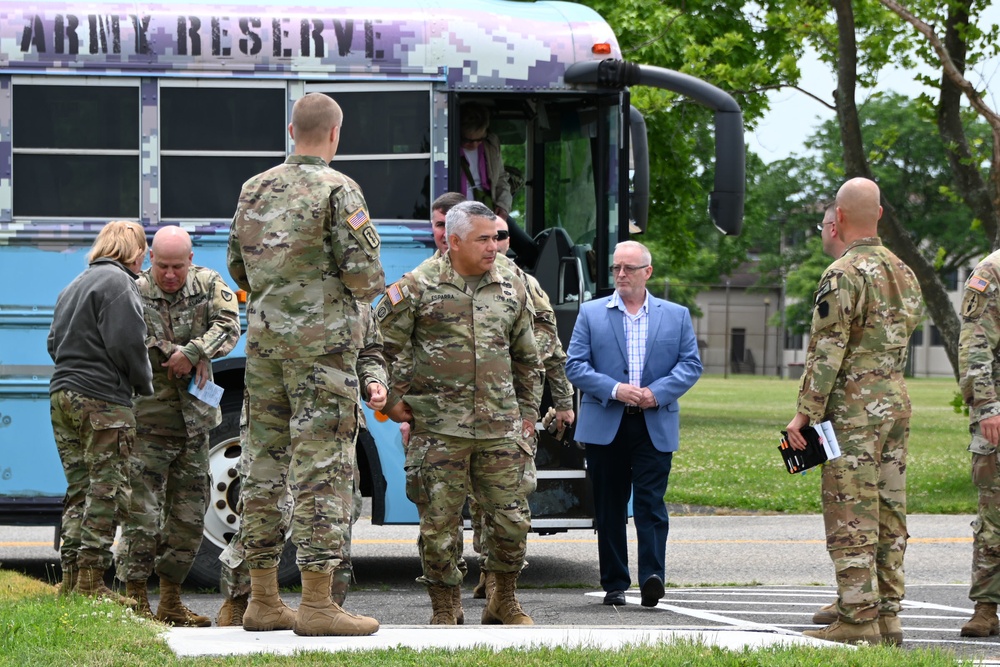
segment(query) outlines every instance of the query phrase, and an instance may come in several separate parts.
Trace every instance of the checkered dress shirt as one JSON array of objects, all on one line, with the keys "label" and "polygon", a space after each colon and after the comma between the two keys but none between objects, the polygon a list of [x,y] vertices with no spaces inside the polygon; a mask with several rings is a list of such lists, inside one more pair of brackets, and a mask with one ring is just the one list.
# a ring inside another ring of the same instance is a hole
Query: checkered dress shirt
[{"label": "checkered dress shirt", "polygon": [[[641,380],[644,364],[649,321],[648,292],[646,294],[643,304],[635,315],[629,314],[617,291],[612,296],[607,305],[608,308],[617,308],[622,312],[628,362],[629,384],[636,387],[641,387]],[[618,385],[615,385],[612,398],[616,398]]]}]

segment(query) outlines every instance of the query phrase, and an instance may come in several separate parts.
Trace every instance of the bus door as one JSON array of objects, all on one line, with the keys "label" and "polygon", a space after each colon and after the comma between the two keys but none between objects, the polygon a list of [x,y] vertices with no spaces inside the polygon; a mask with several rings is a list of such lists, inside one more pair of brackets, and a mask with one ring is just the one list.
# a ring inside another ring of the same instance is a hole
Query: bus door
[{"label": "bus door", "polygon": [[[626,115],[629,111],[626,92],[601,95],[539,96],[481,102],[492,110],[490,131],[499,137],[505,169],[512,183],[513,203],[510,213],[511,249],[519,265],[536,278],[548,294],[556,312],[563,346],[568,344],[581,302],[609,294],[614,288],[608,271],[616,242],[628,238],[629,147]],[[457,169],[450,169],[452,190],[459,190]],[[460,140],[455,129],[453,141]]]}]

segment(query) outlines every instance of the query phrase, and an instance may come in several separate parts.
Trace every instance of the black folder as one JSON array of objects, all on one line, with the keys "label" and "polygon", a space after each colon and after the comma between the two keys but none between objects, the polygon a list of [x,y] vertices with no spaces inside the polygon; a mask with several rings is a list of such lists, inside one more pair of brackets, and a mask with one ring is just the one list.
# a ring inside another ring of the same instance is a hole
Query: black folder
[{"label": "black folder", "polygon": [[787,431],[781,431],[782,437],[780,442],[779,449],[788,472],[793,474],[803,472],[827,461],[828,457],[819,435],[814,427],[806,427],[800,431],[807,444],[805,450],[797,450],[792,448],[787,439]]}]

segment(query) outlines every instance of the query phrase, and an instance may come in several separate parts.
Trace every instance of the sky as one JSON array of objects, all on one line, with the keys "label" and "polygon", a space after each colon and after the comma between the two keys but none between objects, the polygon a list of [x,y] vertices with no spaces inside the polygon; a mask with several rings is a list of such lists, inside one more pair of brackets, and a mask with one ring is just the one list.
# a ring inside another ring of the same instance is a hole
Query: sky
[{"label": "sky", "polygon": [[[754,131],[745,132],[746,144],[767,163],[786,158],[793,154],[805,155],[804,143],[822,122],[836,117],[834,111],[803,93],[793,89],[772,92],[769,97],[771,108]],[[836,84],[833,72],[816,57],[814,52],[807,52],[799,63],[802,76],[800,86],[814,95],[832,104]],[[977,85],[985,84],[987,91],[987,101],[994,110],[1000,111],[1000,58],[995,58],[966,75]],[[881,90],[889,89],[913,97],[924,91],[924,87],[913,81],[913,72],[897,69],[883,72],[879,85]],[[986,12],[984,23],[1000,22],[1000,7],[994,5]],[[859,104],[873,91],[859,91],[857,100]]]}]

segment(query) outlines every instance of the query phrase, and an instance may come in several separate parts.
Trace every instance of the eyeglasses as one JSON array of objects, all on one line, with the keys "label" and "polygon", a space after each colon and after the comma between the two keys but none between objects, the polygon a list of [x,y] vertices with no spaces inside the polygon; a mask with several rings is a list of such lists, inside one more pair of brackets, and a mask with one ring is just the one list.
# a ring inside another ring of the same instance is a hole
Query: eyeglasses
[{"label": "eyeglasses", "polygon": [[623,270],[630,275],[649,266],[648,264],[644,265],[634,265],[614,264],[610,267],[613,275],[618,275]]},{"label": "eyeglasses", "polygon": [[498,230],[496,234],[498,241],[502,241],[507,240],[510,236],[509,230]]},{"label": "eyeglasses", "polygon": [[484,141],[486,137],[484,136],[476,138],[467,137],[463,136],[461,139],[462,143],[480,143]]},{"label": "eyeglasses", "polygon": [[825,221],[816,225],[816,230],[822,233],[823,229],[823,227],[827,225],[831,225],[835,223],[835,221]]}]

